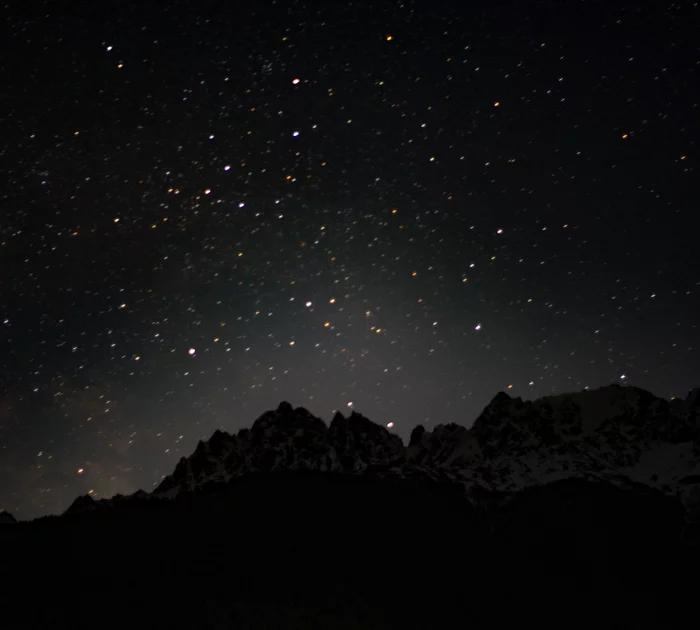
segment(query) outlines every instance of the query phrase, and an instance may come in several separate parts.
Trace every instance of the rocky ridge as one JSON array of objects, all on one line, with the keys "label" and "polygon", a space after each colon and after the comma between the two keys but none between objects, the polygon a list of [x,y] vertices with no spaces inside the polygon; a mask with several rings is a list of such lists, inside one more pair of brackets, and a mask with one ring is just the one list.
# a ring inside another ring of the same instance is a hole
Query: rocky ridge
[{"label": "rocky ridge", "polygon": [[337,412],[329,426],[303,408],[293,408],[287,401],[258,418],[251,427],[232,434],[217,430],[208,441],[201,441],[191,456],[180,460],[175,469],[153,492],[96,501],[89,497],[80,497],[68,510],[73,513],[109,508],[114,502],[129,498],[171,498],[198,490],[208,484],[224,483],[249,474],[282,471],[301,471],[453,481],[463,485],[467,497],[481,496],[485,493],[508,493],[569,478],[607,481],[621,487],[632,484],[643,484],[679,498],[692,513],[700,503],[700,389],[691,390],[687,398],[667,401],[637,387],[612,385],[598,389],[525,401],[502,392],[496,395],[469,429],[459,424],[442,424],[429,431],[420,425],[413,430],[408,446],[384,427],[353,411],[348,418]]}]

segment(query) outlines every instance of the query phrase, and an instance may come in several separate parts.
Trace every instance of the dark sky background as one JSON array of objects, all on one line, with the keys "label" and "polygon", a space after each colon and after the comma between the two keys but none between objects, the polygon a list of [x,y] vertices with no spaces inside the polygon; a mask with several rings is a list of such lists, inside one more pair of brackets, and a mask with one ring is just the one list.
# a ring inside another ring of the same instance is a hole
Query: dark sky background
[{"label": "dark sky background", "polygon": [[0,82],[0,505],[22,519],[64,510],[78,494],[110,495],[151,488],[215,429],[238,430],[284,399],[329,421],[334,409],[356,410],[407,438],[416,423],[471,422],[499,389],[526,398],[616,383],[632,383],[669,398],[700,384],[700,257],[698,253],[698,139],[700,135],[700,7],[692,2],[565,1],[319,1],[29,2],[5,4]]}]

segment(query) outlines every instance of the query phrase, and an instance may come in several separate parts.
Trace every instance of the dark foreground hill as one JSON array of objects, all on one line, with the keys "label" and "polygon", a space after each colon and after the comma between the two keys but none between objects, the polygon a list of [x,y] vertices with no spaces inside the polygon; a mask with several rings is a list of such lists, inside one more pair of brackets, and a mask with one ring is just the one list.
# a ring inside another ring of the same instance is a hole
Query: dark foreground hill
[{"label": "dark foreground hill", "polygon": [[[698,548],[694,543],[694,506],[684,493],[638,481],[631,472],[655,449],[692,453],[697,402],[667,408],[649,400],[635,408],[628,403],[647,393],[609,390],[595,400],[612,398],[625,415],[593,406],[600,419],[596,425],[578,394],[548,407],[498,396],[470,431],[449,424],[428,434],[418,430],[407,449],[384,429],[357,415],[336,418],[329,428],[305,411],[285,405],[259,419],[248,432],[232,436],[218,432],[177,468],[156,491],[103,501],[81,498],[62,516],[0,526],[0,624],[2,628],[428,628],[533,626],[579,628],[601,627],[634,628],[681,627],[696,615]],[[503,477],[506,456],[517,484]],[[562,438],[561,426],[574,427],[575,438]],[[484,445],[499,444],[499,452],[484,454]],[[686,470],[690,464],[685,460],[666,467]],[[576,433],[577,424],[588,439],[587,448]],[[531,476],[521,479],[522,462],[526,462]],[[680,417],[686,428],[677,430],[675,417]],[[542,459],[550,448],[550,464]]]}]

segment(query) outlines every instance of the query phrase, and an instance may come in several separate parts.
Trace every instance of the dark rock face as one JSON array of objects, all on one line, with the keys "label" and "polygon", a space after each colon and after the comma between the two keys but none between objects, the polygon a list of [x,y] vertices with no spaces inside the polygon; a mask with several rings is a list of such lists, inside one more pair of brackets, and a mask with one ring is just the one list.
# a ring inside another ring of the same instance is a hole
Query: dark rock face
[{"label": "dark rock face", "polygon": [[439,424],[430,432],[424,430],[420,435],[420,441],[409,447],[411,461],[418,464],[434,467],[451,467],[460,452],[458,447],[468,441],[469,431],[462,425],[451,423],[447,425]]},{"label": "dark rock face", "polygon": [[66,514],[77,514],[95,511],[99,509],[100,504],[94,500],[90,495],[84,495],[76,498],[66,512]]},{"label": "dark rock face", "polygon": [[353,411],[349,417],[345,419],[341,414],[336,415],[329,429],[327,439],[335,453],[342,471],[347,472],[360,472],[372,466],[387,466],[403,463],[405,455],[403,443],[399,437],[390,433],[387,429],[372,422],[360,414]]},{"label": "dark rock face", "polygon": [[328,470],[329,447],[326,443],[327,427],[323,421],[315,417],[304,408],[293,409],[289,403],[282,403],[276,411],[267,412],[254,422],[251,430],[252,438],[251,448],[247,455],[247,469],[271,471],[276,470]]},{"label": "dark rock face", "polygon": [[13,517],[11,513],[8,512],[3,510],[4,511],[0,511],[0,525],[3,524],[14,524],[18,521]]},{"label": "dark rock face", "polygon": [[422,443],[422,438],[426,431],[424,425],[417,425],[412,431],[410,437],[409,443],[409,447],[420,447]]}]

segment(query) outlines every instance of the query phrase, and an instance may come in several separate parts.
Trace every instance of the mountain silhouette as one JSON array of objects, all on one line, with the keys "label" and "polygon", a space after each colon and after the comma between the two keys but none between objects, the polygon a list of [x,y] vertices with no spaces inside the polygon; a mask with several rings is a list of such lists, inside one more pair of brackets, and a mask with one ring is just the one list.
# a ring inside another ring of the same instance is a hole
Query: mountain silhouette
[{"label": "mountain silhouette", "polygon": [[695,389],[684,399],[667,401],[635,387],[610,387],[525,401],[499,392],[469,428],[456,424],[414,428],[407,446],[396,435],[358,413],[336,414],[329,426],[306,410],[284,402],[235,435],[217,430],[152,491],[105,499],[78,497],[64,514],[1,528],[3,628],[72,627],[282,628],[409,628],[494,627],[525,623],[546,627],[678,627],[694,609],[700,493],[700,397]]}]

